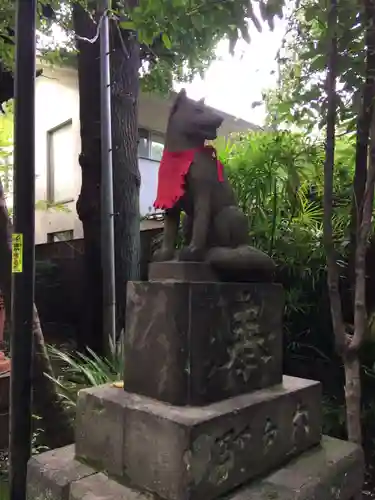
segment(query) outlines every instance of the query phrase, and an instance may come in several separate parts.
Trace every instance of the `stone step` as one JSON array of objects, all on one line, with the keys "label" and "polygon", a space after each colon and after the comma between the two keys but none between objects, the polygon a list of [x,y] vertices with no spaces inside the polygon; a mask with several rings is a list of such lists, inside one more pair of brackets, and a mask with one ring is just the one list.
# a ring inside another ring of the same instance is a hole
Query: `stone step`
[{"label": "stone step", "polygon": [[[363,482],[363,456],[359,447],[354,444],[324,436],[320,445],[303,454],[285,466],[252,484],[245,486],[225,497],[225,500],[348,500],[360,492]],[[38,455],[30,459],[28,467],[28,500],[42,499],[55,500],[117,500],[158,500],[152,495],[129,488],[79,462],[75,460],[74,445]]]},{"label": "stone step", "polygon": [[[283,290],[280,284],[264,283],[177,282],[173,281],[129,282],[127,294],[127,328],[125,338],[125,353],[124,374],[126,390],[176,405],[204,405],[277,384],[282,382],[282,317],[284,305]],[[186,264],[189,270],[192,264]]]},{"label": "stone step", "polygon": [[319,443],[321,436],[321,394],[320,383],[284,376],[283,383],[275,386],[202,407],[179,407],[170,405],[109,386],[81,391],[78,400],[76,426],[76,452],[78,457],[142,490],[148,490],[168,500],[210,500],[229,491],[252,478],[284,463],[305,450]]},{"label": "stone step", "polygon": [[311,500],[350,499],[356,496],[362,489],[364,478],[364,459],[362,451],[356,444],[324,436],[321,445],[303,454],[278,470],[270,474],[258,482],[242,489],[226,498],[226,500]]}]

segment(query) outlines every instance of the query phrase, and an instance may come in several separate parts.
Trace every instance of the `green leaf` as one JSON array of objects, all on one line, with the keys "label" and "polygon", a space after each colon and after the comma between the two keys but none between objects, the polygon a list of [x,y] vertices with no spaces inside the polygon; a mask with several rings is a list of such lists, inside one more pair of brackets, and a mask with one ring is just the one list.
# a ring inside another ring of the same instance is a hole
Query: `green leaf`
[{"label": "green leaf", "polygon": [[130,21],[123,21],[118,24],[120,25],[121,29],[125,30],[134,31],[136,28],[134,22]]},{"label": "green leaf", "polygon": [[163,33],[162,36],[162,40],[164,45],[167,49],[171,49],[172,45],[171,39],[169,37],[166,33]]},{"label": "green leaf", "polygon": [[[229,48],[233,52],[239,35],[249,43],[252,33],[251,29],[261,30],[260,15],[252,12],[257,0],[225,0],[220,1],[202,0],[139,0],[136,7],[124,13],[126,2],[112,2],[111,18],[127,19],[119,22],[120,29],[130,32],[137,32],[139,41],[143,44],[151,46],[155,56],[150,64],[142,65],[142,86],[153,92],[168,92],[171,88],[174,80],[181,81],[191,81],[195,75],[202,75],[215,56],[215,50],[218,42],[232,33]],[[50,25],[38,15],[38,30],[42,36],[47,38],[47,48],[44,52],[45,55],[55,50],[57,54],[49,57],[53,64],[60,64],[62,58],[56,57],[63,49],[76,61],[76,54],[71,0],[38,0],[44,4],[51,4],[56,14],[53,26],[61,29],[62,33],[67,35],[66,41],[54,40]],[[11,69],[14,64],[14,46],[5,42],[8,26],[14,26],[14,0],[0,0],[0,60]],[[261,10],[271,1],[273,6],[265,12],[267,20],[279,14],[286,0],[262,0]],[[89,15],[93,15],[91,3],[86,0],[76,0],[84,8],[89,9]],[[162,34],[155,45],[153,34]],[[142,56],[149,58],[149,51],[142,51]],[[132,19],[121,17],[127,13]],[[171,48],[176,50],[171,55]]]}]

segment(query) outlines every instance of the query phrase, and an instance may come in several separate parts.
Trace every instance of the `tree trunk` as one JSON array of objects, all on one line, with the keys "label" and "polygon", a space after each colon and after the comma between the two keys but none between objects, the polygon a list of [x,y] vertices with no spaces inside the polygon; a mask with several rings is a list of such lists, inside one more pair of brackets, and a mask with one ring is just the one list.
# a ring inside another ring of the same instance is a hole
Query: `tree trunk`
[{"label": "tree trunk", "polygon": [[[139,279],[140,242],[140,226],[139,203],[140,175],[138,165],[137,145],[138,141],[138,104],[140,59],[139,44],[135,34],[128,31],[121,30],[112,22],[111,31],[112,52],[111,58],[112,106],[112,128],[114,183],[115,242],[116,287],[117,307],[117,331],[120,332],[125,326],[126,285],[129,280]],[[137,4],[133,1],[130,9]]]},{"label": "tree trunk", "polygon": [[[139,278],[140,236],[139,197],[140,179],[137,150],[138,136],[138,103],[140,58],[138,41],[133,32],[121,31],[113,21],[111,25],[111,72],[113,167],[114,189],[116,289],[117,304],[116,319],[118,334],[125,326],[125,314],[126,286],[127,280]],[[80,163],[82,170],[82,185],[77,207],[78,215],[83,224],[87,291],[85,297],[86,311],[82,337],[83,343],[101,355],[105,350],[103,331],[102,290],[100,214],[101,158],[100,123],[100,51],[99,41],[93,44],[78,40],[78,63],[81,133],[82,148],[80,158]],[[74,32],[89,39],[95,36],[97,27],[80,5],[75,4],[73,9]],[[136,1],[132,1],[130,8],[136,6]]]},{"label": "tree trunk", "polygon": [[[339,279],[332,234],[332,202],[335,132],[336,105],[337,45],[336,31],[337,27],[337,0],[331,0],[331,7],[329,15],[329,32],[333,34],[328,66],[327,87],[328,96],[326,157],[324,171],[324,241],[327,258],[328,287],[330,296],[332,320],[336,343],[344,364],[345,374],[345,392],[348,439],[362,446],[361,411],[361,388],[359,350],[362,344],[366,331],[366,250],[372,222],[375,176],[375,124],[372,101],[374,90],[374,74],[375,66],[374,53],[375,45],[370,45],[375,42],[374,31],[375,12],[374,5],[366,0],[367,34],[367,48],[372,50],[367,53],[367,70],[365,90],[362,102],[362,107],[358,121],[356,161],[356,175],[354,181],[355,203],[351,229],[355,228],[352,244],[354,251],[354,296],[354,334],[350,337],[345,330],[341,306],[341,300],[338,287]],[[371,143],[369,169],[367,169],[368,155],[368,144],[371,123]],[[356,500],[362,499],[362,494],[358,493]],[[370,102],[366,101],[370,95]]]},{"label": "tree trunk", "polygon": [[[53,373],[49,358],[45,347],[43,335],[36,308],[34,305],[33,332],[33,390],[35,407],[42,420],[42,426],[45,432],[44,436],[47,444],[52,448],[60,447],[74,442],[74,433],[72,424],[64,408],[63,403],[56,390],[56,386],[52,380],[45,376],[46,374],[53,378]],[[11,305],[11,237],[12,228],[6,205],[3,188],[0,180],[0,285],[4,295],[7,310],[10,311]]]},{"label": "tree trunk", "polygon": [[358,115],[356,137],[356,152],[355,169],[353,185],[353,194],[351,214],[350,242],[349,267],[348,265],[349,280],[352,285],[352,289],[354,289],[355,273],[355,255],[357,228],[361,224],[363,207],[363,198],[366,184],[367,170],[367,160],[371,120],[373,109],[373,93],[375,78],[375,5],[374,0],[364,0],[364,20],[366,27],[365,39],[366,55],[365,80],[363,87],[362,94],[361,107]]},{"label": "tree trunk", "polygon": [[[81,153],[79,159],[82,172],[82,181],[80,194],[77,203],[77,213],[83,225],[84,241],[85,293],[83,304],[84,312],[79,339],[79,349],[88,347],[101,356],[104,352],[105,346],[103,335],[102,273],[101,264],[101,218],[100,214],[101,196],[100,188],[101,184],[100,97],[100,50],[99,41],[93,44],[83,41],[77,40],[78,56],[78,74],[80,103]],[[77,3],[73,5],[73,17],[74,29],[77,34],[87,38],[95,37],[97,27],[83,7]]]},{"label": "tree trunk", "polygon": [[359,356],[355,355],[345,360],[344,359],[345,382],[345,392],[346,414],[347,435],[349,440],[362,446],[361,413],[361,391],[360,368]]},{"label": "tree trunk", "polygon": [[355,259],[355,283],[354,306],[354,334],[348,346],[347,354],[344,358],[344,362],[346,383],[345,391],[347,412],[347,419],[348,439],[362,445],[361,412],[361,391],[359,351],[366,333],[367,327],[366,294],[366,252],[368,244],[368,239],[371,231],[374,196],[375,174],[375,114],[372,109],[371,121],[372,119],[369,159],[369,167],[367,171],[365,188],[363,196],[363,206],[361,222],[357,229]]},{"label": "tree trunk", "polygon": [[[344,359],[346,382],[347,421],[348,431],[348,437],[352,441],[362,444],[361,418],[361,392],[359,351],[367,330],[366,293],[366,254],[372,222],[375,176],[375,122],[373,102],[373,98],[375,87],[375,3],[371,0],[365,0],[367,57],[366,64],[366,80],[362,105],[359,121],[363,120],[362,129],[357,130],[357,144],[362,142],[362,149],[356,151],[356,171],[359,161],[364,174],[365,183],[361,185],[361,199],[359,205],[357,202],[357,212],[355,238],[354,271],[355,277],[354,300],[354,334],[347,348],[347,353]],[[368,146],[370,136],[370,154]]]},{"label": "tree trunk", "polygon": [[333,228],[332,224],[333,208],[333,179],[335,147],[335,130],[337,102],[336,93],[337,61],[338,61],[337,38],[335,33],[337,22],[337,7],[336,0],[331,0],[331,4],[328,21],[329,31],[332,35],[332,39],[329,56],[327,78],[327,105],[326,136],[324,174],[324,218],[323,223],[324,233],[323,237],[327,263],[327,283],[330,301],[330,306],[333,330],[335,337],[336,350],[341,354],[345,351],[346,341],[345,325],[343,319],[341,300],[339,288],[339,276],[336,259],[333,237]]},{"label": "tree trunk", "polygon": [[[348,438],[361,445],[361,435],[360,402],[361,397],[360,366],[357,349],[351,349],[351,342],[355,341],[356,335],[351,339],[347,336],[342,311],[341,299],[339,289],[339,275],[333,239],[333,230],[332,225],[333,207],[332,203],[335,142],[335,129],[337,102],[336,93],[337,64],[338,60],[336,31],[337,27],[337,0],[332,0],[329,15],[329,31],[332,35],[327,74],[327,108],[326,153],[324,172],[324,242],[327,262],[327,282],[329,294],[332,322],[336,347],[343,360],[345,371],[345,390]],[[356,268],[359,255],[356,251]],[[355,499],[362,498],[360,494]],[[356,292],[358,283],[356,279]]]}]

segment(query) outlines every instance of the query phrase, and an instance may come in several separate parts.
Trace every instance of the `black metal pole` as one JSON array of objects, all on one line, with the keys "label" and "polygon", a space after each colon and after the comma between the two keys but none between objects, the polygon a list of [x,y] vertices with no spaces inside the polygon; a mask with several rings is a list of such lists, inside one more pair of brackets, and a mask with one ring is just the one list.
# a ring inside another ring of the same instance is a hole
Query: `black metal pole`
[{"label": "black metal pole", "polygon": [[27,463],[31,455],[32,411],[31,400],[32,378],[31,374],[32,362],[32,327],[34,299],[34,272],[35,262],[34,251],[35,229],[35,83],[36,57],[36,41],[35,36],[36,0],[18,0],[16,4],[16,65],[15,72],[14,185],[14,232],[12,240],[12,270],[13,274],[12,293],[11,373],[10,418],[10,500],[26,500]]}]

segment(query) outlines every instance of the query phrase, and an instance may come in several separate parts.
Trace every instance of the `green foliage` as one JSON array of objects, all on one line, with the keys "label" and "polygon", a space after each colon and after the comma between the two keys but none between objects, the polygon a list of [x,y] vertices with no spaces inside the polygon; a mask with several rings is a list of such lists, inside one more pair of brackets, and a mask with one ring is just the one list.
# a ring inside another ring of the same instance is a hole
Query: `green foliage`
[{"label": "green foliage", "polygon": [[[304,349],[323,359],[328,336],[323,336],[322,331],[327,332],[331,325],[326,292],[326,260],[322,241],[323,227],[323,174],[324,146],[322,142],[310,139],[305,135],[276,131],[270,132],[253,132],[233,136],[227,141],[217,141],[218,153],[226,168],[237,196],[240,207],[249,216],[251,243],[272,256],[278,265],[280,277],[286,289],[286,303],[284,329],[288,347],[294,351]],[[336,160],[334,191],[334,236],[343,267],[345,263],[350,203],[351,174],[354,168],[355,147],[352,138],[344,137],[338,140]],[[315,314],[317,310],[321,311],[320,315]]]},{"label": "green foliage", "polygon": [[0,500],[9,500],[8,484],[7,480],[7,476],[5,476],[5,472],[3,475],[0,471]]},{"label": "green foliage", "polygon": [[[269,112],[269,121],[276,124],[284,123],[297,125],[305,128],[319,130],[324,124],[326,100],[325,84],[328,47],[332,35],[328,29],[328,13],[327,4],[321,0],[302,0],[296,7],[290,18],[288,31],[278,56],[279,70],[279,84],[275,91],[268,92],[265,96]],[[338,84],[337,88],[338,108],[338,129],[353,130],[359,102],[360,91],[363,81],[365,60],[364,39],[365,26],[362,21],[361,4],[351,0],[344,0],[338,4]]]},{"label": "green foliage", "polygon": [[0,157],[8,153],[7,149],[12,146],[13,130],[13,120],[12,105],[10,102],[5,108],[6,114],[0,114]]},{"label": "green foliage", "polygon": [[[137,32],[140,43],[153,47],[152,51],[156,56],[157,64],[145,63],[142,68],[142,79],[145,90],[160,91],[164,93],[171,89],[173,79],[180,81],[190,81],[195,74],[202,74],[214,57],[214,51],[218,42],[225,37],[229,40],[230,52],[234,51],[236,43],[240,39],[250,42],[249,29],[261,29],[261,20],[266,21],[272,29],[275,15],[281,18],[284,0],[220,0],[140,0],[139,5],[130,11],[126,10],[122,1],[116,2],[116,9],[111,10],[110,14],[113,19],[121,19],[120,25],[123,29]],[[51,4],[56,13],[56,19],[53,24],[42,16],[38,17],[39,43],[42,49],[42,35],[50,36],[47,49],[43,51],[44,56],[54,63],[61,56],[60,49],[64,48],[63,57],[71,64],[71,55],[74,51],[74,37],[71,12],[72,0],[64,0],[63,2],[39,0],[39,13],[43,4]],[[14,3],[9,0],[0,0],[0,35],[7,35],[6,26],[14,27]],[[0,59],[11,65],[13,60],[13,45],[5,44],[0,36]],[[53,41],[52,27],[58,25],[67,36],[65,43]],[[92,6],[91,0],[80,0],[85,7]],[[160,38],[159,47],[154,47],[154,40]]]},{"label": "green foliage", "polygon": [[[214,57],[214,50],[218,42],[224,38],[229,39],[230,51],[233,52],[237,41],[241,38],[250,43],[249,28],[260,28],[260,21],[254,11],[255,2],[247,0],[226,0],[222,1],[198,0],[175,0],[168,2],[161,0],[141,0],[138,7],[129,14],[133,29],[137,29],[140,42],[150,45],[156,36],[161,33],[164,46],[164,55],[156,66],[152,67],[150,72],[145,75],[144,80],[145,89],[166,88],[171,86],[172,77],[178,81],[190,80],[194,74],[202,74]],[[283,0],[273,0],[266,2],[262,0],[258,3],[260,7],[260,17],[272,25],[274,16],[282,16]]]},{"label": "green foliage", "polygon": [[322,399],[323,425],[323,430],[324,434],[325,434],[339,438],[345,438],[345,429],[346,421],[345,406],[338,401],[337,398],[324,396]]},{"label": "green foliage", "polygon": [[[9,500],[9,485],[8,481],[9,467],[9,461],[8,450],[0,450],[0,500]],[[33,414],[33,426],[35,429],[33,432],[31,445],[32,447],[31,452],[33,456],[37,454],[48,450],[48,448],[40,443],[40,439],[43,432],[42,430],[38,428],[38,424],[37,424],[40,419]]]},{"label": "green foliage", "polygon": [[6,194],[9,194],[11,188],[12,166],[11,162],[13,149],[12,147],[13,141],[13,122],[12,107],[10,103],[6,107],[6,114],[4,115],[0,114],[0,179]]},{"label": "green foliage", "polygon": [[72,354],[66,351],[58,349],[52,346],[48,346],[49,354],[52,362],[59,365],[59,375],[53,380],[57,386],[60,394],[69,410],[75,408],[78,391],[83,388],[92,387],[121,380],[123,369],[123,356],[122,351],[118,346],[111,343],[110,354],[105,358],[101,358],[88,348],[87,354],[80,353]]},{"label": "green foliage", "polygon": [[[241,208],[248,215],[253,243],[273,257],[281,266],[297,268],[308,274],[313,274],[322,267],[324,260],[324,250],[322,246],[322,233],[323,211],[322,205],[324,149],[322,143],[308,139],[304,136],[287,132],[252,132],[246,135],[233,136],[226,144],[219,144],[219,156],[226,165]],[[354,145],[346,138],[341,140],[338,150],[335,183],[336,209],[335,219],[336,239],[343,243],[346,230],[345,222],[350,206],[346,191],[350,185],[350,171],[354,155]]]}]

